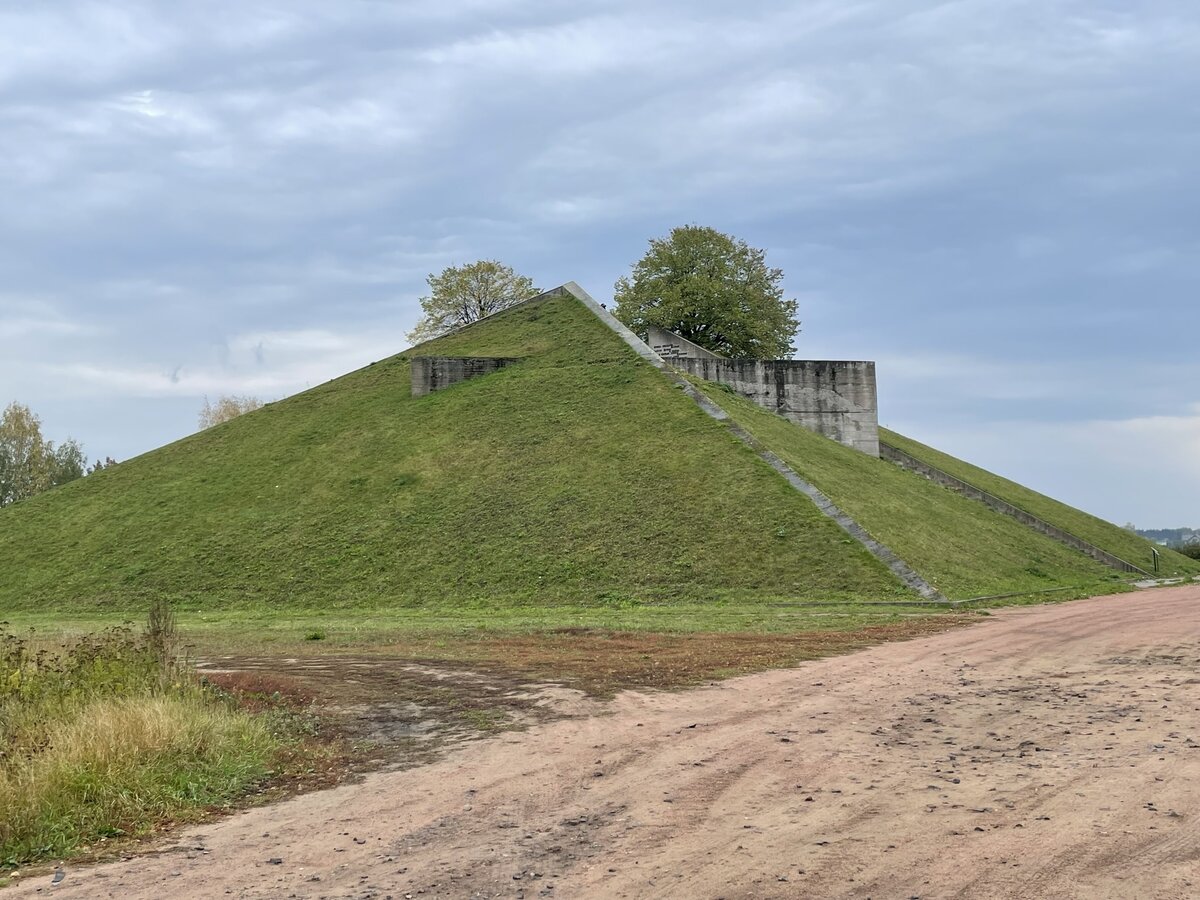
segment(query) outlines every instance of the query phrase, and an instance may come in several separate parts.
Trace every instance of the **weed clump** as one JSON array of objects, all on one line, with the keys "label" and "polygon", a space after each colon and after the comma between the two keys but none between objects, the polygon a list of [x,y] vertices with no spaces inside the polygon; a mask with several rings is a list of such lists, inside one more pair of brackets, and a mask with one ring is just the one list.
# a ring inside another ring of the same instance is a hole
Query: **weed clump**
[{"label": "weed clump", "polygon": [[0,840],[0,870],[43,858],[63,856],[82,845],[115,836],[142,833],[196,808],[227,803],[269,774],[272,760],[287,740],[269,717],[251,716],[215,689],[200,684],[179,660],[173,614],[165,604],[155,603],[144,631],[125,625],[67,641],[49,642],[32,633],[21,636],[0,628]]}]

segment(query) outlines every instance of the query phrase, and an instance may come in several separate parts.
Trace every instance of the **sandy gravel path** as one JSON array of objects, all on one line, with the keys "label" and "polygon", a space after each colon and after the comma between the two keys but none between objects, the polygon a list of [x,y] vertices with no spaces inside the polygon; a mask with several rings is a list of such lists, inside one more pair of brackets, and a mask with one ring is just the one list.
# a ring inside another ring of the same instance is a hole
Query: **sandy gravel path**
[{"label": "sandy gravel path", "polygon": [[311,898],[553,897],[1200,898],[1200,587],[1191,586],[998,613],[980,625],[679,693],[621,695],[609,715],[566,720],[467,746],[436,764],[306,796],[182,834],[175,851],[89,869],[73,869],[57,888],[46,878],[1,893],[6,900],[51,894],[67,898]]}]

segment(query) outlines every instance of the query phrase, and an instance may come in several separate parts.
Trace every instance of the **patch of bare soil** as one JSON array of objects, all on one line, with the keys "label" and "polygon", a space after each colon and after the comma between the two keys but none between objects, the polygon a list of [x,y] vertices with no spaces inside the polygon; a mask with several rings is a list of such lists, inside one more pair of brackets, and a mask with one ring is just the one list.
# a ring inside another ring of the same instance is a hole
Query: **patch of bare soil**
[{"label": "patch of bare soil", "polygon": [[1200,895],[1200,587],[1190,586],[1051,606],[1000,611],[975,628],[958,629],[679,693],[620,693],[607,715],[554,720],[460,746],[432,765],[368,775],[360,783],[306,795],[182,833],[175,852],[77,871],[51,890],[49,877],[7,891],[12,898],[51,894],[82,898],[237,897],[272,898],[561,897],[1190,898]]},{"label": "patch of bare soil", "polygon": [[323,730],[352,744],[351,765],[357,772],[380,768],[404,768],[430,761],[440,751],[499,731],[515,729],[561,717],[594,714],[599,708],[582,691],[501,672],[480,672],[380,655],[326,655],[309,657],[228,656],[198,660],[197,669],[207,681],[240,694],[266,694],[300,701],[316,718]]},{"label": "patch of bare soil", "polygon": [[978,621],[977,613],[935,616],[920,615],[901,622],[849,631],[812,631],[776,634],[728,633],[671,634],[575,628],[515,635],[487,635],[433,643],[419,639],[370,653],[297,656],[218,656],[198,659],[197,669],[205,679],[252,702],[256,695],[313,713],[325,736],[349,743],[348,774],[428,763],[441,753],[467,741],[560,718],[602,714],[609,708],[598,701],[622,689],[677,688],[737,673],[775,668],[879,643],[933,633]]}]

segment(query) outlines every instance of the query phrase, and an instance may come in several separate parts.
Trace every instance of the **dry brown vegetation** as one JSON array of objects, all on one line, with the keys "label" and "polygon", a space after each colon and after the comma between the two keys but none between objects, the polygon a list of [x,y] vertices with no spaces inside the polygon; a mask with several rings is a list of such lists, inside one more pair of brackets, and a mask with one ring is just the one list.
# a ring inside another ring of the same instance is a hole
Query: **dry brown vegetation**
[{"label": "dry brown vegetation", "polygon": [[[921,616],[895,623],[865,627],[849,631],[810,631],[776,634],[752,633],[647,633],[564,628],[545,633],[510,635],[465,642],[454,649],[456,659],[469,659],[476,665],[531,677],[565,682],[594,694],[607,695],[619,690],[644,688],[673,689],[712,679],[781,667],[874,644],[917,637],[978,621],[977,614],[966,613],[959,615]],[[446,654],[418,644],[405,649],[443,662]]]}]

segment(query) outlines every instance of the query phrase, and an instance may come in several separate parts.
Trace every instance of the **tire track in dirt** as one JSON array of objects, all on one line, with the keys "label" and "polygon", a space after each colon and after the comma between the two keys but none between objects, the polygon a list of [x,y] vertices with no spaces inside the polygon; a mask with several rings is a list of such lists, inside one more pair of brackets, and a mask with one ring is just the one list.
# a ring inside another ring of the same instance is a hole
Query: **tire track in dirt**
[{"label": "tire track in dirt", "polygon": [[[242,897],[247,898],[615,897],[769,898],[773,897],[1192,898],[1200,891],[1200,587],[1191,586],[1000,612],[976,626],[742,678],[682,693],[622,693],[604,715],[546,723],[462,747],[431,766],[367,776],[362,783],[304,796],[181,834],[176,852],[72,871],[53,895],[74,898]],[[49,879],[0,893],[14,899],[50,894]]]}]

